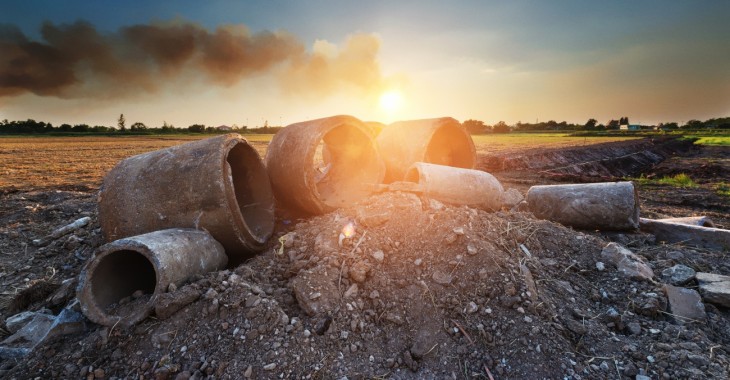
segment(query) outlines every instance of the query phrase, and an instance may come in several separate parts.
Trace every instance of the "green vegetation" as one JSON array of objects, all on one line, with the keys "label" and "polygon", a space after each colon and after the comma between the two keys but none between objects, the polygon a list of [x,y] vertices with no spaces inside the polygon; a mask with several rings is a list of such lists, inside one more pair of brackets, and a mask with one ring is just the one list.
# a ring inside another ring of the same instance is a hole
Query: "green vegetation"
[{"label": "green vegetation", "polygon": [[[709,136],[701,137],[697,136],[698,140],[694,143],[698,145],[723,146],[730,146],[730,134],[725,136]],[[686,136],[689,137],[694,137],[692,136]]]},{"label": "green vegetation", "polygon": [[659,184],[673,186],[673,187],[692,188],[699,186],[690,178],[690,176],[684,173],[680,173],[673,176],[665,176],[659,179],[651,179],[646,177],[642,174],[639,178],[628,178],[631,180],[641,185]]},{"label": "green vegetation", "polygon": [[725,182],[721,182],[721,183],[716,184],[715,189],[718,195],[725,196],[730,197],[730,184]]}]

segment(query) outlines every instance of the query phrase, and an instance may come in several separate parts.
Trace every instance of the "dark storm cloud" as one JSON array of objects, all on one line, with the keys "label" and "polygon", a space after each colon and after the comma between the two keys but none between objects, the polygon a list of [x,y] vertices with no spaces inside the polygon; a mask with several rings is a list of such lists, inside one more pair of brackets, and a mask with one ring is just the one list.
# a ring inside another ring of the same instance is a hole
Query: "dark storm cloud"
[{"label": "dark storm cloud", "polygon": [[[171,81],[202,80],[209,85],[232,86],[256,74],[274,74],[285,79],[279,82],[286,88],[289,82],[293,83],[293,91],[309,88],[317,92],[333,90],[340,84],[349,84],[366,89],[379,83],[380,73],[377,61],[378,40],[372,35],[356,35],[349,40],[344,49],[333,56],[309,53],[301,41],[289,33],[267,31],[252,33],[243,25],[220,26],[212,32],[194,23],[178,22],[123,27],[114,33],[104,34],[88,23],[80,21],[72,24],[56,25],[44,22],[41,31],[42,41],[29,40],[17,27],[6,25],[0,28],[0,96],[13,96],[26,93],[66,98],[109,97],[124,96],[144,92],[153,92]],[[313,65],[318,68],[316,78],[310,76]]]}]

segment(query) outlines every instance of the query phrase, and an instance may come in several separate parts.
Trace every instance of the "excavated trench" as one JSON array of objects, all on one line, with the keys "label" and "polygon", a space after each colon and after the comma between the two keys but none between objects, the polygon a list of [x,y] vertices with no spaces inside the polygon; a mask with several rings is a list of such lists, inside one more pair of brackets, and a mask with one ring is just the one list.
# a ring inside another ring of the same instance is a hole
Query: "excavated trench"
[{"label": "excavated trench", "polygon": [[557,180],[566,180],[580,182],[594,182],[638,175],[660,163],[673,154],[688,152],[693,146],[693,140],[683,139],[672,137],[638,139],[636,140],[604,143],[580,147],[547,149],[479,155],[478,168],[489,172],[530,171],[541,176]]}]

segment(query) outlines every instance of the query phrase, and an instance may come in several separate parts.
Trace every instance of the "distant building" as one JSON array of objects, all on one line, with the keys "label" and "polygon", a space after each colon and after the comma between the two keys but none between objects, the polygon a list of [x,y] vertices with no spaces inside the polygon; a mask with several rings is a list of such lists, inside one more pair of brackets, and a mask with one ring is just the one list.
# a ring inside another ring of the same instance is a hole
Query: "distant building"
[{"label": "distant building", "polygon": [[634,125],[626,124],[622,124],[619,129],[625,131],[638,131],[642,129],[640,125]]},{"label": "distant building", "polygon": [[232,129],[232,127],[224,125],[221,125],[216,128],[216,129],[220,131],[231,131]]}]

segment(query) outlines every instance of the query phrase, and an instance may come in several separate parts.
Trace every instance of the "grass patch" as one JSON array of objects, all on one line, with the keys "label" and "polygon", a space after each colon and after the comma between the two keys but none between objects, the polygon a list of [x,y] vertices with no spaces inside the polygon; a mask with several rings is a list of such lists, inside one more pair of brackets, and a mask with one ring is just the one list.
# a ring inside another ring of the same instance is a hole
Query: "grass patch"
[{"label": "grass patch", "polygon": [[730,136],[707,136],[703,137],[697,136],[698,140],[694,142],[697,145],[720,146],[730,146]]},{"label": "grass patch", "polygon": [[725,182],[720,182],[722,183],[718,183],[715,187],[715,189],[718,195],[730,197],[730,184]]},{"label": "grass patch", "polygon": [[651,179],[646,177],[642,174],[639,178],[631,178],[631,180],[640,185],[644,185],[657,184],[666,185],[676,187],[689,188],[693,188],[698,186],[688,175],[684,173],[680,173],[673,176],[665,176],[659,179]]}]

